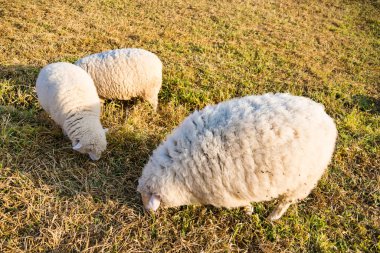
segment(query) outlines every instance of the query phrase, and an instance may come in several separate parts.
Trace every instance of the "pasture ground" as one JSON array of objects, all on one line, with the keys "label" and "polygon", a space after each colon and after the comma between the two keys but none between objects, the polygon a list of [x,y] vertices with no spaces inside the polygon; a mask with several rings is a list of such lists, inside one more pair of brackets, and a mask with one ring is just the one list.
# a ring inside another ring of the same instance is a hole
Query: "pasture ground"
[{"label": "pasture ground", "polygon": [[[0,0],[0,252],[7,252],[380,252],[380,3],[376,1],[349,0],[299,1],[292,0],[224,1],[190,0],[186,1],[44,0]],[[281,220],[271,223],[265,219],[277,202],[254,203],[254,215],[246,216],[244,211],[192,206],[160,211],[156,216],[144,215],[136,187],[139,174],[152,151],[191,111],[234,97],[267,92],[284,92],[307,96],[324,104],[328,113],[336,120],[339,137],[333,161],[317,187],[307,199],[291,207]],[[102,123],[110,129],[107,150],[99,162],[91,162],[88,157],[72,151],[70,143],[38,104],[34,87],[37,74],[42,66],[57,61],[74,61],[88,54],[121,47],[141,47],[156,53],[164,62],[164,77],[158,112],[154,114],[149,105],[138,99],[129,102],[107,101],[103,108]]]}]

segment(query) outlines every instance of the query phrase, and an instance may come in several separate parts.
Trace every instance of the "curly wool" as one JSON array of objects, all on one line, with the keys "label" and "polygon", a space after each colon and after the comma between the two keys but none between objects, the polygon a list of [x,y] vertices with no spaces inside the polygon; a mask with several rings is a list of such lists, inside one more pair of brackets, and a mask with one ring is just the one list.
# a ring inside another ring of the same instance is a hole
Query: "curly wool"
[{"label": "curly wool", "polygon": [[88,72],[94,81],[97,90],[100,97],[111,99],[127,100],[134,97],[140,97],[150,102],[156,111],[158,100],[158,94],[160,90],[162,82],[162,64],[159,58],[154,54],[143,49],[133,48],[118,49],[90,55],[79,60],[75,64],[81,67]]},{"label": "curly wool", "polygon": [[62,129],[72,142],[73,148],[82,153],[88,153],[93,160],[99,159],[101,154],[106,148],[106,142],[105,131],[100,122],[100,103],[96,89],[90,76],[81,68],[72,64],[63,62],[46,65],[39,73],[36,84],[36,88],[38,99],[42,107]]},{"label": "curly wool", "polygon": [[334,122],[325,112],[323,106],[307,98],[283,94],[267,94],[259,96],[249,96],[235,99],[206,107],[189,115],[154,152],[144,169],[139,181],[138,190],[142,195],[145,207],[149,209],[157,209],[150,207],[155,200],[161,201],[164,208],[192,204],[209,204],[219,207],[231,207],[249,206],[251,202],[265,201],[280,198],[279,204],[269,218],[273,220],[280,218],[290,204],[306,197],[318,182],[330,162],[334,150],[337,132]]}]

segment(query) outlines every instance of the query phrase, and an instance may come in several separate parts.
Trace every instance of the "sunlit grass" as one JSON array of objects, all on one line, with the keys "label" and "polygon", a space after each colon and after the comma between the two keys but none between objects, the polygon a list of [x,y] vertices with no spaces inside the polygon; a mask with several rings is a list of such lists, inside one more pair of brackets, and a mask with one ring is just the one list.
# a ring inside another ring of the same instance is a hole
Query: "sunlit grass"
[{"label": "sunlit grass", "polygon": [[[0,1],[0,252],[280,252],[376,252],[380,251],[380,51],[380,10],[377,1],[215,1],[119,1],[115,0],[79,1]],[[335,119],[339,133],[336,151],[328,171],[308,198],[290,208],[282,219],[273,224],[265,219],[277,202],[254,203],[254,214],[248,217],[242,210],[192,206],[163,210],[154,215],[143,214],[139,195],[136,191],[137,180],[152,151],[188,114],[207,105],[235,97],[266,92],[288,92],[309,97],[325,105],[327,112]],[[72,62],[88,54],[121,47],[141,47],[156,53],[164,64],[164,77],[157,114],[141,99],[124,102],[106,100],[102,110],[102,124],[109,128],[108,147],[101,160],[93,163],[88,157],[72,151],[69,140],[39,106],[34,89],[36,77],[41,67],[51,62],[62,61]]]}]

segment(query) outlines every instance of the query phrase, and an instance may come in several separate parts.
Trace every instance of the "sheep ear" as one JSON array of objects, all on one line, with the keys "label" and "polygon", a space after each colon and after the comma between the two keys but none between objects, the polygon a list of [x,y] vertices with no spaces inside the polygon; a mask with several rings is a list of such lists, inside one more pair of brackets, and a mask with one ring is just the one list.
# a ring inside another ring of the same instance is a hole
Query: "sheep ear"
[{"label": "sheep ear", "polygon": [[107,128],[102,129],[104,130],[104,133],[108,133],[109,129]]},{"label": "sheep ear", "polygon": [[159,207],[161,200],[159,196],[155,194],[152,194],[149,200],[147,207],[148,210],[151,210],[156,211]]},{"label": "sheep ear", "polygon": [[79,141],[74,147],[73,145],[73,150],[74,150],[78,151],[82,146],[82,145]]}]

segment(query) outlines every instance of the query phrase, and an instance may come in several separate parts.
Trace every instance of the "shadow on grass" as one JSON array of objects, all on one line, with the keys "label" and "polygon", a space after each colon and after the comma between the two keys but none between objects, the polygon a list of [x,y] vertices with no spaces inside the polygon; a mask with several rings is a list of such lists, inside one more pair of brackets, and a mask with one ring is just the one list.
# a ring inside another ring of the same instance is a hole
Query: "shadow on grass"
[{"label": "shadow on grass", "polygon": [[374,114],[380,114],[380,100],[375,98],[363,95],[354,95],[353,98],[354,103],[357,105],[360,110],[368,112]]},{"label": "shadow on grass", "polygon": [[0,80],[12,80],[16,82],[21,84],[24,82],[33,82],[36,80],[38,73],[41,68],[41,66],[34,66],[16,65],[12,65],[6,66],[0,65]]},{"label": "shadow on grass", "polygon": [[45,112],[36,110],[22,111],[10,106],[1,106],[0,111],[0,124],[1,128],[0,137],[0,163],[5,167],[22,172],[33,181],[35,187],[47,186],[52,189],[56,197],[67,199],[79,195],[89,196],[96,202],[116,201],[121,204],[132,208],[138,212],[142,212],[142,207],[140,197],[136,190],[137,182],[143,167],[155,145],[150,137],[142,134],[121,132],[108,134],[108,146],[101,159],[95,162],[90,160],[88,156],[72,150],[70,141],[64,137],[60,128],[49,118]]},{"label": "shadow on grass", "polygon": [[40,67],[38,66],[30,66],[18,65],[4,66],[0,65],[0,105],[11,105],[20,108],[24,109],[28,108],[28,109],[32,108],[36,101],[36,97],[34,89],[36,80]]}]

